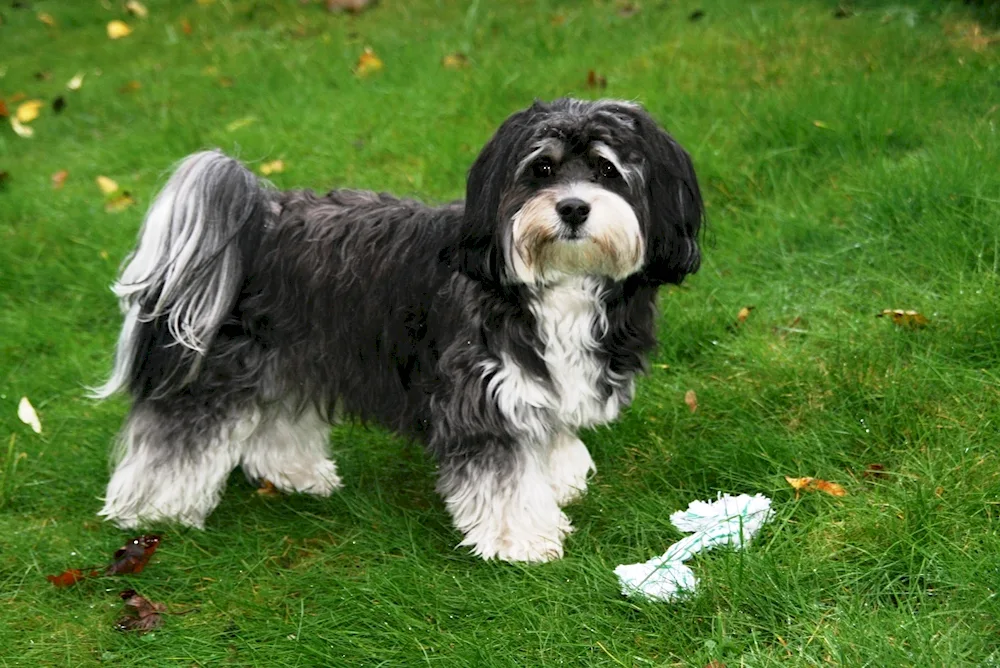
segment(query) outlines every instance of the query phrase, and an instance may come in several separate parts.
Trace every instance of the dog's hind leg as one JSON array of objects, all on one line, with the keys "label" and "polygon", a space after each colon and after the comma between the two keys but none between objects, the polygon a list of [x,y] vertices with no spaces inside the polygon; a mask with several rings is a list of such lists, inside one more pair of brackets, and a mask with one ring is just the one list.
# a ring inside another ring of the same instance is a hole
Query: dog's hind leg
[{"label": "dog's hind leg", "polygon": [[159,521],[174,521],[202,529],[206,518],[218,504],[229,474],[239,462],[244,442],[256,424],[253,416],[219,418],[203,410],[168,410],[143,401],[135,406],[127,420],[120,438],[116,467],[107,488],[104,506],[99,514],[122,528],[133,528],[141,524]]},{"label": "dog's hind leg", "polygon": [[247,478],[253,482],[268,481],[281,491],[288,492],[306,493],[319,496],[328,496],[342,485],[335,463],[329,457],[329,424],[314,407],[309,406],[297,411],[289,408],[270,409],[261,416],[260,423],[246,443],[242,455],[241,464]]},{"label": "dog's hind leg", "polygon": [[597,469],[585,444],[572,431],[566,430],[556,434],[553,438],[548,455],[548,479],[559,506],[564,506],[578,499],[586,492],[588,476]]}]

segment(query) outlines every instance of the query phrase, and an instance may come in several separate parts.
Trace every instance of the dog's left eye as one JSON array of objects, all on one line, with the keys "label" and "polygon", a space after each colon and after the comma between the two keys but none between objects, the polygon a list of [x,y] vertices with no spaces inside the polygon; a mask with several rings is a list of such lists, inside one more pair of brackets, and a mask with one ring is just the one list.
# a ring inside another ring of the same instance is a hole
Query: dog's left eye
[{"label": "dog's left eye", "polygon": [[618,178],[620,174],[615,166],[608,160],[604,158],[599,158],[597,167],[599,175],[603,178],[612,179]]},{"label": "dog's left eye", "polygon": [[533,173],[536,178],[547,178],[552,176],[554,171],[554,162],[549,158],[544,157],[535,161],[532,165],[532,169]]}]

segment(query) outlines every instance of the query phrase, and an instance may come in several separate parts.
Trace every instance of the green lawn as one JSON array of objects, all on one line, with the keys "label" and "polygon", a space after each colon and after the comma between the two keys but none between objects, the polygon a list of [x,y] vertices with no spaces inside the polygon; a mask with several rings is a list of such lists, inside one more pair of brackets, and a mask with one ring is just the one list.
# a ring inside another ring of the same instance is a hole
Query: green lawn
[{"label": "green lawn", "polygon": [[[449,665],[768,666],[996,666],[1000,658],[1000,45],[995,4],[796,0],[639,0],[632,9],[611,1],[385,0],[357,17],[327,13],[321,2],[242,0],[147,2],[148,20],[128,16],[118,0],[38,1],[0,5],[0,94],[13,114],[17,92],[46,101],[29,140],[0,125],[0,348],[0,665]],[[588,495],[568,511],[576,527],[563,561],[534,567],[482,562],[463,551],[434,490],[433,465],[417,448],[361,425],[337,427],[331,439],[346,486],[331,499],[259,496],[238,474],[204,532],[163,526],[163,544],[144,573],[56,590],[44,575],[105,561],[129,536],[95,517],[107,478],[107,453],[127,406],[122,399],[96,405],[84,392],[108,373],[120,318],[108,287],[168,166],[188,152],[216,145],[254,164],[283,158],[277,186],[377,188],[439,201],[462,195],[467,166],[502,118],[534,99],[568,95],[638,99],[689,149],[697,167],[710,216],[702,270],[681,288],[662,291],[661,345],[633,406],[614,426],[584,434],[599,468]],[[720,491],[768,494],[777,516],[747,552],[716,551],[692,562],[702,584],[694,599],[674,605],[622,598],[612,568],[660,554],[681,535],[667,522],[669,513]],[[120,590],[130,588],[187,614],[144,636],[115,632]],[[815,476],[841,483],[848,495],[794,494],[783,476]],[[107,213],[96,176],[112,177],[137,200],[131,209]],[[886,308],[919,309],[931,324],[913,331],[874,316]],[[37,436],[15,416],[22,395],[34,402],[44,427]],[[384,61],[384,70],[359,78],[352,70],[367,45]],[[127,19],[133,34],[112,42],[104,27],[110,19]],[[445,69],[442,57],[467,53],[467,68]],[[587,87],[590,69],[607,80],[606,90]],[[53,190],[51,174],[66,169],[65,187]],[[64,87],[77,72],[86,73],[79,91]],[[683,401],[690,388],[699,396],[694,414]],[[50,102],[61,94],[67,107],[55,115]],[[736,313],[756,306],[742,325]]]}]

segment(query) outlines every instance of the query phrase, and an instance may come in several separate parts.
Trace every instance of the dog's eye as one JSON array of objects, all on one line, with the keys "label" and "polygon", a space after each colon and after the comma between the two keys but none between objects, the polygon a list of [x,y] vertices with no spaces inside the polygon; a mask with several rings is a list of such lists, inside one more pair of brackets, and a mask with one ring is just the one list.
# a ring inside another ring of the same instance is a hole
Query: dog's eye
[{"label": "dog's eye", "polygon": [[613,179],[619,178],[620,174],[615,166],[608,160],[604,158],[598,158],[598,172],[602,178]]},{"label": "dog's eye", "polygon": [[537,178],[547,178],[552,176],[554,172],[554,162],[549,158],[544,158],[544,157],[535,161],[532,166],[533,175]]}]

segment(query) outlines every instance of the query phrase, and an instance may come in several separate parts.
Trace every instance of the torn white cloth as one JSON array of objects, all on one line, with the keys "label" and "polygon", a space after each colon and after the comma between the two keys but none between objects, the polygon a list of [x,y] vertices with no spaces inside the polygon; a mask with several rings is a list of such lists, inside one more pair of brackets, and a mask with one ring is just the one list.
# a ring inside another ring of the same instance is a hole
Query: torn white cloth
[{"label": "torn white cloth", "polygon": [[670,520],[679,531],[693,534],[670,546],[664,554],[643,563],[620,565],[614,571],[619,578],[623,595],[640,595],[655,601],[672,601],[692,593],[697,585],[697,580],[690,568],[683,563],[702,551],[726,544],[741,549],[754,537],[766,521],[772,517],[771,500],[762,494],[733,496],[720,494],[716,501],[693,501],[686,510],[672,513]]}]

